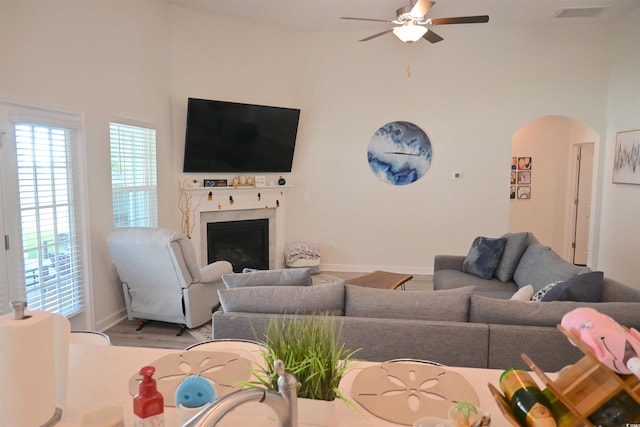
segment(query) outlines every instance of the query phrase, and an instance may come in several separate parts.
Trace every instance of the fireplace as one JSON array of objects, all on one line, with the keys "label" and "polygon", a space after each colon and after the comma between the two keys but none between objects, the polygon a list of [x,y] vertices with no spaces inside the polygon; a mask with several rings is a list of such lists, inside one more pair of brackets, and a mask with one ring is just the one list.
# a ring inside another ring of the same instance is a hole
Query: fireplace
[{"label": "fireplace", "polygon": [[[202,190],[198,189],[191,190],[195,196],[200,195],[200,203],[194,211],[195,219],[191,237],[196,253],[201,265],[209,264],[208,231],[208,224],[221,222],[248,221],[259,219],[268,220],[268,238],[264,238],[267,242],[268,263],[265,268],[272,269],[281,268],[284,264],[285,232],[285,189],[280,187],[274,188],[265,187],[257,188],[253,187],[239,188],[226,187]],[[241,265],[234,265],[234,269],[239,269]],[[211,194],[208,198],[207,191]]]},{"label": "fireplace", "polygon": [[242,272],[243,268],[269,269],[269,219],[251,219],[247,220],[212,222],[207,223],[207,256],[208,264],[222,259],[231,262],[234,272]]}]

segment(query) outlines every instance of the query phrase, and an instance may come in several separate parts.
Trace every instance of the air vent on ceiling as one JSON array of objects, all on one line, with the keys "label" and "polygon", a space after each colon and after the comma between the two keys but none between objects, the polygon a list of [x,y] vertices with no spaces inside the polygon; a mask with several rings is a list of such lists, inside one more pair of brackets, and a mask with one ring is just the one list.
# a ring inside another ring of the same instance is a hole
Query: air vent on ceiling
[{"label": "air vent on ceiling", "polygon": [[588,7],[566,8],[561,10],[553,17],[558,18],[592,18],[600,16],[609,6],[598,6],[596,7]]}]

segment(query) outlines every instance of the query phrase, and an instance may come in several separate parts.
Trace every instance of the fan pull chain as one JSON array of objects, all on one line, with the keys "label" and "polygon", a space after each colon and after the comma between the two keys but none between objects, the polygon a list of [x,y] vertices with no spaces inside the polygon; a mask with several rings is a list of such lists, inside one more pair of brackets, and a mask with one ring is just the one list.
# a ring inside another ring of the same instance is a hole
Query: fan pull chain
[{"label": "fan pull chain", "polygon": [[407,77],[410,78],[411,76],[411,64],[413,53],[413,49],[412,45],[415,43],[407,43],[408,54],[407,67],[406,65]]}]

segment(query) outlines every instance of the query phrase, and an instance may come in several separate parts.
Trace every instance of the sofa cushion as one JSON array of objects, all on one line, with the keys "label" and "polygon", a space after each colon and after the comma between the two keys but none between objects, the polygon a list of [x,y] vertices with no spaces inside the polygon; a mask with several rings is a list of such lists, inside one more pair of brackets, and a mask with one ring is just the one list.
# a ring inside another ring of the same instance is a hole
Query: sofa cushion
[{"label": "sofa cushion", "polygon": [[346,284],[345,294],[345,316],[366,317],[372,317],[393,319],[433,320],[467,322],[468,318],[469,298],[475,287],[465,287],[451,290],[431,291],[404,291],[370,288]]},{"label": "sofa cushion", "polygon": [[488,323],[531,326],[550,326],[554,327],[560,323],[564,314],[578,307],[591,307],[613,318],[621,324],[630,327],[638,328],[640,324],[640,317],[636,315],[640,309],[640,303],[612,302],[602,302],[596,303],[565,301],[555,301],[543,303],[494,299],[476,295],[470,296],[469,318],[470,322]]},{"label": "sofa cushion", "polygon": [[475,275],[484,279],[489,279],[493,277],[496,268],[499,262],[505,247],[507,240],[506,238],[489,238],[480,236],[475,238],[469,251],[463,263],[462,271],[466,273]]},{"label": "sofa cushion", "polygon": [[247,287],[228,289],[219,289],[218,293],[223,312],[241,312],[275,314],[309,314],[326,312],[336,315],[344,315],[344,283],[330,283],[311,286],[269,286]]},{"label": "sofa cushion", "polygon": [[603,285],[603,272],[598,271],[581,274],[565,281],[557,283],[554,287],[543,296],[542,302],[555,301],[570,301],[593,302],[598,302],[601,300]]},{"label": "sofa cushion", "polygon": [[464,273],[460,270],[439,270],[434,272],[433,279],[434,289],[438,290],[455,289],[468,286],[475,286],[474,294],[481,291],[492,292],[499,292],[508,293],[509,297],[519,289],[514,282],[500,282],[497,278],[493,278],[486,280],[474,275]]},{"label": "sofa cushion", "polygon": [[241,273],[226,274],[222,276],[222,280],[227,288],[249,287],[258,286],[310,286],[312,283],[310,268],[297,268],[293,269],[286,269],[264,270],[249,271]]},{"label": "sofa cushion", "polygon": [[515,282],[520,287],[530,284],[534,287],[534,292],[538,291],[543,287],[552,282],[563,281],[582,273],[590,271],[588,268],[575,266],[562,258],[548,247],[538,244],[532,244],[527,248],[522,256],[513,276]]},{"label": "sofa cushion", "polygon": [[512,280],[514,273],[521,258],[529,243],[529,232],[520,232],[518,233],[505,233],[502,237],[507,239],[503,253],[497,266],[494,274],[500,281],[505,282]]}]

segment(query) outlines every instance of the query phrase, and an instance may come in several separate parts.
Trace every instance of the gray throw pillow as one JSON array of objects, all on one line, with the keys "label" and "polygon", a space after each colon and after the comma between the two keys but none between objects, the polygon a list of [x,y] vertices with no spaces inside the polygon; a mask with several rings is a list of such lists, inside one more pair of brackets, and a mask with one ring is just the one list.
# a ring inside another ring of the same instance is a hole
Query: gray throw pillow
[{"label": "gray throw pillow", "polygon": [[223,275],[222,280],[227,288],[249,287],[260,286],[308,286],[312,285],[311,272],[311,268],[295,268],[293,269],[259,270],[255,271],[251,271],[244,273],[236,273]]},{"label": "gray throw pillow", "polygon": [[575,266],[562,258],[549,247],[538,244],[531,244],[524,252],[514,274],[513,278],[516,284],[520,287],[530,284],[534,286],[534,292],[538,291],[548,284],[567,280],[579,274],[591,271],[588,268]]},{"label": "gray throw pillow", "polygon": [[565,281],[557,283],[554,287],[545,294],[542,299],[543,302],[554,301],[600,302],[601,300],[603,285],[603,272],[597,271],[578,275]]},{"label": "gray throw pillow", "polygon": [[511,280],[521,258],[529,243],[529,232],[519,232],[517,233],[507,233],[501,237],[507,238],[507,241],[502,256],[497,266],[494,274],[496,278],[503,282],[507,282]]},{"label": "gray throw pillow", "polygon": [[429,320],[461,322],[468,322],[468,310],[470,296],[475,288],[472,286],[448,290],[428,291],[405,291],[382,289],[377,289],[347,284],[345,290],[345,315],[355,317],[398,319]]},{"label": "gray throw pillow", "polygon": [[490,238],[479,236],[474,240],[466,258],[465,259],[462,266],[462,271],[466,273],[475,275],[484,279],[489,279],[493,277],[496,268],[499,262],[505,247],[507,240],[506,238]]},{"label": "gray throw pillow", "polygon": [[218,293],[221,306],[224,312],[238,312],[276,314],[299,314],[328,313],[336,315],[344,315],[345,285],[339,282],[312,286],[291,286],[287,287],[277,286],[270,286],[248,287],[229,289],[219,289]]}]

